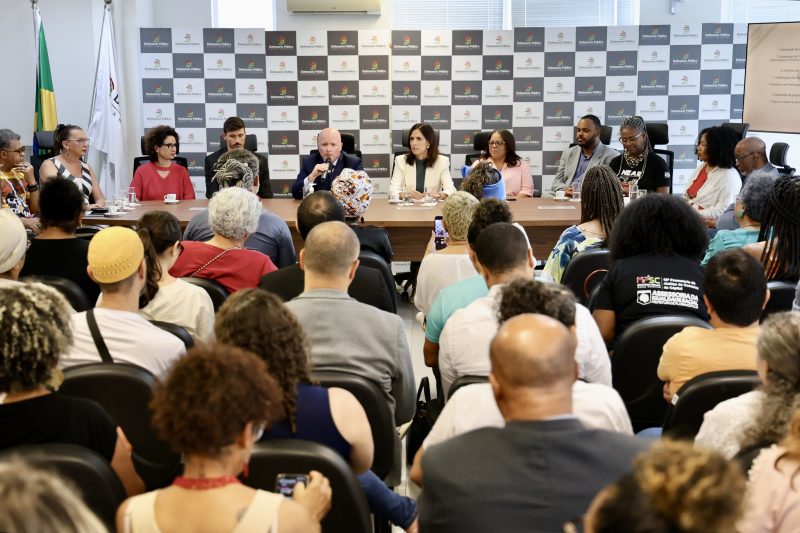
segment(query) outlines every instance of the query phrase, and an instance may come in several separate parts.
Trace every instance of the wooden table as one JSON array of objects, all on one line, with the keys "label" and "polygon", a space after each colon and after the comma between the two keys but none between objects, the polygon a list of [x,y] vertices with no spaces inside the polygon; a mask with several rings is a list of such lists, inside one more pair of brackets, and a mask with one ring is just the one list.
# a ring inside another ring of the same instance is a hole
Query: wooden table
[{"label": "wooden table", "polygon": [[[434,216],[441,215],[441,203],[435,207],[401,207],[391,204],[385,199],[374,199],[365,215],[366,223],[387,228],[396,261],[420,260],[432,232]],[[549,198],[522,198],[509,203],[515,221],[524,227],[531,241],[536,259],[546,259],[564,229],[578,222],[580,217],[580,202],[558,202]],[[85,216],[85,222],[91,224],[118,225],[132,226],[141,215],[152,210],[162,210],[170,212],[176,216],[184,227],[193,216],[207,208],[208,200],[187,200],[171,206],[160,201],[142,201],[140,206],[118,217],[102,217]],[[302,242],[296,230],[296,211],[300,202],[292,199],[270,199],[262,201],[263,206],[286,221],[292,231],[296,249],[302,248]]]}]

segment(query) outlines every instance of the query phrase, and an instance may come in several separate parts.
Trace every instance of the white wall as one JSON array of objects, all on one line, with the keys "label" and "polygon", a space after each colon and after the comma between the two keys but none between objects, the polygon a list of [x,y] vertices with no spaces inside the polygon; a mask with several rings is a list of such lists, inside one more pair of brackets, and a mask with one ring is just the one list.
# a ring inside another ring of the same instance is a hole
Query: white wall
[{"label": "white wall", "polygon": [[722,0],[684,0],[677,2],[677,13],[673,15],[670,11],[671,0],[640,0],[640,25],[689,23],[704,22],[720,22]]},{"label": "white wall", "polygon": [[276,5],[275,28],[282,30],[299,30],[324,28],[332,30],[383,29],[391,29],[392,13],[392,0],[381,0],[381,11],[380,15],[296,14],[287,12],[286,0],[273,0]]}]

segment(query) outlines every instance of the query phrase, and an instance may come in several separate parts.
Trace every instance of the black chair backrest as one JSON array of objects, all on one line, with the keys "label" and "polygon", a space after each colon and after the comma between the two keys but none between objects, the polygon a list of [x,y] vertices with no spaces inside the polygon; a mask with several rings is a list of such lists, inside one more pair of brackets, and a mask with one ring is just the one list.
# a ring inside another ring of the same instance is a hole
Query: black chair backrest
[{"label": "black chair backrest", "polygon": [[55,150],[55,146],[54,131],[41,130],[35,132],[35,136],[37,144],[38,149],[41,151],[47,151],[51,156]]},{"label": "black chair backrest", "polygon": [[371,533],[370,512],[365,495],[350,467],[334,450],[315,442],[292,439],[279,439],[257,443],[253,448],[250,459],[248,477],[242,479],[243,483],[251,487],[274,492],[277,475],[281,473],[307,473],[314,469],[329,479],[332,492],[331,508],[322,522],[322,532],[336,532]]},{"label": "black chair backrest", "polygon": [[669,191],[671,195],[673,191],[674,163],[675,155],[674,151],[670,150],[654,148],[653,152],[661,157],[667,164],[669,172],[670,180]]},{"label": "black chair backrest", "polygon": [[461,388],[470,385],[475,384],[488,383],[488,376],[465,375],[457,378],[455,380],[451,385],[449,389],[447,397],[451,398],[456,391]]},{"label": "black chair backrest", "polygon": [[351,154],[355,152],[355,136],[353,133],[343,132],[341,133],[342,143],[342,150],[347,153]]},{"label": "black chair backrest", "polygon": [[245,139],[244,148],[252,152],[258,152],[258,147],[257,138],[256,134],[246,134]]},{"label": "black chair backrest", "polygon": [[665,145],[669,144],[669,128],[667,123],[653,122],[648,122],[646,125],[646,132],[651,145],[654,147],[657,145]]},{"label": "black chair backrest", "polygon": [[388,304],[382,308],[391,308],[396,314],[397,308],[397,297],[395,287],[395,280],[390,267],[383,258],[370,251],[362,250],[359,255],[360,264],[377,270],[381,273],[386,283],[387,290],[384,298]]},{"label": "black chair backrest", "polygon": [[34,133],[38,150],[38,152],[31,153],[30,162],[33,168],[36,182],[39,183],[40,179],[39,172],[41,166],[44,161],[54,156],[54,131],[38,131]]},{"label": "black chair backrest", "polygon": [[60,292],[68,301],[73,309],[77,312],[86,311],[94,306],[82,288],[74,281],[56,276],[44,275],[34,275],[24,277],[24,281],[36,281],[52,287]]},{"label": "black chair backrest", "polygon": [[122,428],[133,448],[133,459],[136,470],[142,478],[149,490],[166,486],[172,482],[179,466],[180,455],[173,452],[168,444],[158,438],[151,425],[151,412],[148,406],[157,380],[154,375],[144,368],[128,363],[117,362],[115,363],[92,363],[73,366],[64,369],[64,381],[59,390],[63,394],[90,399],[99,403]]},{"label": "black chair backrest", "polygon": [[380,479],[385,479],[391,470],[394,462],[396,433],[394,417],[382,392],[376,384],[358,375],[343,372],[327,371],[312,371],[312,378],[326,388],[335,387],[345,389],[352,393],[363,407],[365,411],[371,427],[374,446],[374,454],[372,470]]},{"label": "black chair backrest", "polygon": [[216,312],[230,295],[223,285],[211,279],[196,277],[183,277],[182,280],[202,288],[210,295],[215,311]]},{"label": "black chair backrest", "polygon": [[74,444],[44,443],[35,445],[10,448],[0,452],[0,461],[8,460],[14,457],[18,457],[31,466],[53,472],[59,476],[69,480],[89,509],[95,513],[111,532],[116,530],[115,517],[117,509],[128,496],[119,478],[108,462],[93,450]]},{"label": "black chair backrest", "polygon": [[789,148],[789,144],[782,142],[777,142],[772,144],[769,155],[769,162],[774,166],[778,168],[779,173],[789,175],[793,175],[795,169],[790,166],[787,161],[787,157]]},{"label": "black chair backrest", "polygon": [[659,426],[663,423],[667,405],[663,398],[662,383],[657,376],[657,370],[663,347],[667,340],[687,326],[694,326],[711,329],[709,324],[695,317],[680,315],[665,315],[639,320],[627,328],[617,339],[611,359],[612,367],[612,384],[624,401],[632,422],[635,432],[645,428]]},{"label": "black chair backrest", "polygon": [[488,151],[489,143],[492,131],[476,131],[474,134],[473,146],[473,150],[477,152]]},{"label": "black chair backrest", "polygon": [[747,132],[749,128],[749,123],[745,123],[743,122],[739,123],[727,122],[723,122],[720,126],[726,127],[734,131],[738,138],[738,140],[743,140],[746,136]]},{"label": "black chair backrest", "polygon": [[611,263],[611,258],[609,250],[605,248],[590,248],[573,256],[569,262],[562,276],[561,283],[569,288],[577,298],[579,302],[585,305],[588,300],[591,291],[586,285],[586,281],[589,275],[599,270],[609,270]]},{"label": "black chair backrest", "polygon": [[718,403],[753,390],[760,382],[756,372],[747,370],[729,370],[706,373],[693,378],[683,385],[677,395],[677,399],[668,411],[663,428],[663,435],[675,439],[688,439],[693,440],[702,425],[704,414],[714,408]]},{"label": "black chair backrest", "polygon": [[770,292],[770,297],[761,315],[761,321],[771,314],[779,312],[792,310],[796,294],[797,283],[782,281],[771,281],[766,284]]},{"label": "black chair backrest", "polygon": [[149,320],[150,323],[178,337],[184,344],[187,350],[194,346],[194,340],[187,330],[181,326],[176,324],[161,321]]}]

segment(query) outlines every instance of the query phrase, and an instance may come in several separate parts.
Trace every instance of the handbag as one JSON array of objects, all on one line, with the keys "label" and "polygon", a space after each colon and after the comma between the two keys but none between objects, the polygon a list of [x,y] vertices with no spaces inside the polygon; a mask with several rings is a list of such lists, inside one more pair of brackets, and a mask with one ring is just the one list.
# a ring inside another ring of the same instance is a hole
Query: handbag
[{"label": "handbag", "polygon": [[406,456],[407,464],[411,465],[417,452],[422,446],[425,439],[431,430],[442,408],[441,401],[439,398],[431,399],[429,377],[424,377],[421,381],[417,392],[415,413],[407,433],[406,450]]}]

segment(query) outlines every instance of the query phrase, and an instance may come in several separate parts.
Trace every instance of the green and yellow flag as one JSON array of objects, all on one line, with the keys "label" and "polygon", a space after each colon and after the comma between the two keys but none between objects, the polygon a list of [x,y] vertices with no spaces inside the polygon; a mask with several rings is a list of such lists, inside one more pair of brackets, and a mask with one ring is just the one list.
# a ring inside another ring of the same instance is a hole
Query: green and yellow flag
[{"label": "green and yellow flag", "polygon": [[48,53],[42,21],[38,7],[34,6],[34,25],[37,55],[36,86],[34,132],[42,130],[54,130],[58,122],[57,117],[56,104],[53,84],[51,74]]}]

